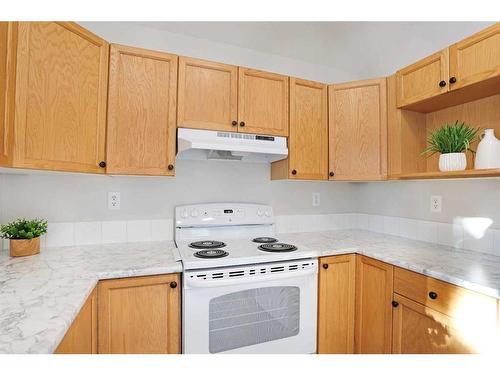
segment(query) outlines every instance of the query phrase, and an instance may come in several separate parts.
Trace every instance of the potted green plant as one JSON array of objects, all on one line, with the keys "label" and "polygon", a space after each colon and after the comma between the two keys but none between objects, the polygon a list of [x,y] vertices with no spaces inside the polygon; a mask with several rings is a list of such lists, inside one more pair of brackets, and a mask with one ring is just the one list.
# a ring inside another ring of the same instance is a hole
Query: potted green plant
[{"label": "potted green plant", "polygon": [[32,255],[40,253],[40,236],[47,232],[47,221],[39,219],[28,220],[26,219],[18,219],[14,221],[0,226],[0,237],[5,238],[10,240],[10,256],[15,257]]},{"label": "potted green plant", "polygon": [[421,154],[430,156],[439,152],[439,167],[440,171],[452,171],[465,170],[467,165],[466,154],[467,151],[474,152],[470,147],[473,142],[477,140],[477,135],[480,129],[478,128],[472,128],[457,120],[454,124],[446,124],[433,132],[431,132],[427,140],[428,146]]}]

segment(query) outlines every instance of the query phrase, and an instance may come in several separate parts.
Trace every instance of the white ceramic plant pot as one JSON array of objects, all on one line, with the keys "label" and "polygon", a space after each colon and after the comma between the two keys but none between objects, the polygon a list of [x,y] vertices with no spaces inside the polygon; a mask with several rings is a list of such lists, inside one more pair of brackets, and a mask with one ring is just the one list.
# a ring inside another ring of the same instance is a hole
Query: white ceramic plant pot
[{"label": "white ceramic plant pot", "polygon": [[446,154],[441,154],[439,158],[439,167],[440,171],[458,171],[466,169],[467,162],[465,153],[448,153]]},{"label": "white ceramic plant pot", "polygon": [[500,141],[496,138],[494,133],[494,129],[485,129],[482,139],[479,143],[477,149],[475,159],[474,168],[477,169],[500,168]]}]

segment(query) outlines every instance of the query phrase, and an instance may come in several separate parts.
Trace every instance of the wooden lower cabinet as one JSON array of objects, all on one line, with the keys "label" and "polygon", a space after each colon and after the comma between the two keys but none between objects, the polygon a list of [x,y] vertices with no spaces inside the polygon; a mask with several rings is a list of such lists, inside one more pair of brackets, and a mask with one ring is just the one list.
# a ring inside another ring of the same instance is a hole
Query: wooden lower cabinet
[{"label": "wooden lower cabinet", "polygon": [[354,350],[354,316],[355,294],[355,278],[356,254],[345,255],[320,258],[319,281],[318,318],[318,354],[351,354]]},{"label": "wooden lower cabinet", "polygon": [[54,353],[59,354],[93,354],[97,353],[97,291],[94,289],[61,342]]},{"label": "wooden lower cabinet", "polygon": [[180,279],[179,274],[117,279],[101,281],[98,287],[98,294],[99,304],[98,309],[99,339],[98,352],[105,354],[154,354],[158,353],[171,354],[180,353]]},{"label": "wooden lower cabinet", "polygon": [[394,266],[363,256],[357,256],[356,273],[356,299],[355,322],[355,352],[362,354],[378,354],[391,353],[392,319],[393,271]]}]

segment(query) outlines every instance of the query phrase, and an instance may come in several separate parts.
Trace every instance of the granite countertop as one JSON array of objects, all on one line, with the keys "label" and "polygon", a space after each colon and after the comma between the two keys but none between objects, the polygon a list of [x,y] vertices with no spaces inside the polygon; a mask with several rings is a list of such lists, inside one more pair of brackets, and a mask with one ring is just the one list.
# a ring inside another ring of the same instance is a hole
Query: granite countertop
[{"label": "granite countertop", "polygon": [[[22,258],[10,258],[7,252],[0,252],[0,353],[53,353],[89,295],[100,279],[140,276],[182,272],[182,265],[175,261],[173,253],[175,248],[173,241],[136,243],[43,249],[40,255]],[[286,234],[277,235],[280,241],[292,243],[318,257],[351,253],[358,253],[500,299],[500,257],[381,234],[358,230],[338,230],[321,232]]]},{"label": "granite countertop", "polygon": [[53,353],[99,280],[104,279],[182,272],[182,265],[174,260],[173,251],[175,245],[173,241],[163,242],[134,243],[87,246],[80,246],[42,249],[40,255],[18,258],[10,258],[7,251],[0,251],[0,353]]},{"label": "granite countertop", "polygon": [[500,257],[472,251],[456,249],[451,247],[361,230],[339,230],[325,232],[285,234],[278,236],[279,240],[312,250],[318,257],[322,256],[357,253],[403,268],[410,270],[500,299]]}]

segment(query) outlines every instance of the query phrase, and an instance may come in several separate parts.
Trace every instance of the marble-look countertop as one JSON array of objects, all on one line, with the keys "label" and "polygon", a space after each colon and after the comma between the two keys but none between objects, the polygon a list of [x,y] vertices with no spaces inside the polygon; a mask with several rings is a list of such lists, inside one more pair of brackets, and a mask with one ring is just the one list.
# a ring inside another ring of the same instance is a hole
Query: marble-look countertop
[{"label": "marble-look countertop", "polygon": [[[7,252],[0,252],[0,353],[53,353],[97,282],[103,279],[182,272],[182,265],[174,259],[173,253],[175,246],[171,240],[162,242],[136,243],[43,249],[40,255],[22,258],[10,258]],[[500,299],[500,257],[381,234],[358,230],[338,230],[321,232],[286,234],[277,235],[280,241],[292,243],[318,257],[351,253],[358,253]]]},{"label": "marble-look countertop", "polygon": [[500,299],[500,257],[478,252],[457,249],[445,246],[383,234],[360,230],[340,230],[312,233],[283,234],[278,236],[279,240],[312,250],[318,257],[323,256],[356,253],[360,254],[441,280]]},{"label": "marble-look countertop", "polygon": [[66,247],[42,249],[40,255],[18,258],[10,258],[7,251],[0,251],[0,353],[53,353],[98,281],[104,279],[182,272],[182,265],[174,260],[173,251],[175,246],[173,241],[158,242]]}]

